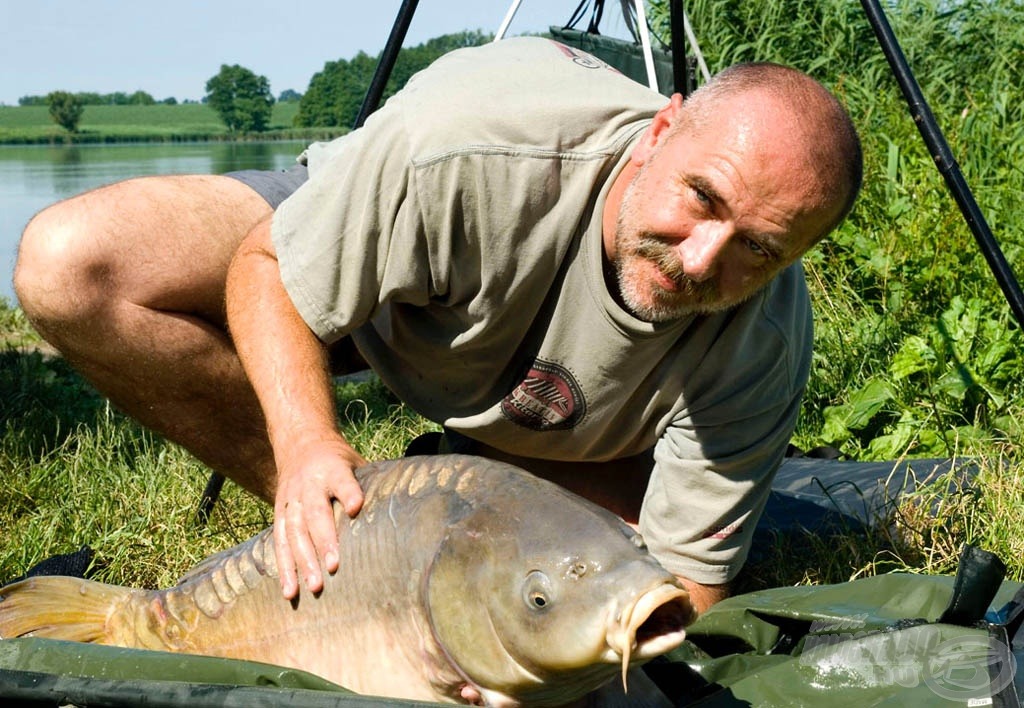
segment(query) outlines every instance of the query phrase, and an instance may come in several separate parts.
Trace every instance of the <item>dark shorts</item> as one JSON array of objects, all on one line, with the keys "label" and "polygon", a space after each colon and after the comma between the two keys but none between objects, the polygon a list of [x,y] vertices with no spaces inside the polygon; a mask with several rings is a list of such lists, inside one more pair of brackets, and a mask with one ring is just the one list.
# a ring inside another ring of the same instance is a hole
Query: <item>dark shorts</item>
[{"label": "dark shorts", "polygon": [[229,172],[224,175],[242,182],[257,192],[274,210],[308,179],[308,169],[305,165],[297,164],[286,170],[258,170],[252,169]]}]

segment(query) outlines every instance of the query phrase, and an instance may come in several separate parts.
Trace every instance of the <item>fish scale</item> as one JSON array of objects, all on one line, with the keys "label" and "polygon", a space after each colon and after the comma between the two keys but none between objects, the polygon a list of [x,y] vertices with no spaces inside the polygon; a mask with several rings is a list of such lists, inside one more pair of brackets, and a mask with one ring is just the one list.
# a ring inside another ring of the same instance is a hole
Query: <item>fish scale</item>
[{"label": "fish scale", "polygon": [[[347,571],[325,578],[325,593],[342,594],[349,600],[341,607],[329,608],[306,595],[299,598],[293,612],[273,622],[252,614],[252,610],[272,603],[280,591],[275,584],[262,581],[276,576],[270,529],[220,557],[179,586],[133,598],[137,614],[150,620],[149,635],[136,629],[136,637],[148,647],[240,658],[260,654],[261,660],[284,665],[297,665],[361,692],[379,692],[387,687],[364,679],[370,672],[357,668],[388,666],[395,671],[403,658],[390,651],[385,656],[376,656],[373,647],[381,644],[380,626],[400,628],[387,638],[398,647],[416,646],[416,662],[439,653],[415,630],[427,624],[415,600],[420,582],[412,566],[425,564],[427,559],[392,552],[404,540],[392,516],[407,517],[419,493],[428,501],[431,482],[427,468],[410,465],[399,475],[377,475],[366,485],[364,510],[354,521],[339,513],[337,522],[360,542],[340,544],[340,563]],[[348,636],[349,642],[328,652],[311,645],[304,637],[322,635],[326,629]],[[262,621],[260,635],[239,637],[229,628],[235,625],[251,626]],[[245,602],[250,592],[265,596],[259,603]],[[362,636],[361,627],[372,625],[372,636]],[[252,581],[244,582],[243,567]],[[382,560],[392,565],[382,570]]]},{"label": "fish scale", "polygon": [[304,591],[291,603],[281,596],[270,529],[195,566],[175,587],[147,592],[70,578],[35,578],[0,589],[0,638],[31,635],[253,660],[306,670],[361,693],[434,701],[483,702],[493,705],[563,705],[681,642],[694,611],[678,581],[650,556],[638,535],[618,517],[546,481],[508,465],[470,456],[428,456],[369,464],[356,472],[365,495],[362,511],[352,520],[336,505],[340,567],[317,596]]}]

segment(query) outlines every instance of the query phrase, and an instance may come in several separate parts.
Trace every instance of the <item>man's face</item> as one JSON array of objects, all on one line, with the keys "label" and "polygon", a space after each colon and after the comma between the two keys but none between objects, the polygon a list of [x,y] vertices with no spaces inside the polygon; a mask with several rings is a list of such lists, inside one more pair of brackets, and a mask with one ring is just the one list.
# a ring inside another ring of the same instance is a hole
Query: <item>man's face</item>
[{"label": "man's face", "polygon": [[718,120],[699,130],[684,129],[670,136],[666,127],[653,147],[639,155],[639,168],[622,197],[612,244],[606,243],[606,253],[615,270],[621,301],[635,316],[647,321],[669,321],[692,314],[714,312],[735,306],[758,292],[779,272],[809,248],[832,221],[840,207],[835,199],[830,199],[785,122],[778,114],[742,97],[732,120]]}]

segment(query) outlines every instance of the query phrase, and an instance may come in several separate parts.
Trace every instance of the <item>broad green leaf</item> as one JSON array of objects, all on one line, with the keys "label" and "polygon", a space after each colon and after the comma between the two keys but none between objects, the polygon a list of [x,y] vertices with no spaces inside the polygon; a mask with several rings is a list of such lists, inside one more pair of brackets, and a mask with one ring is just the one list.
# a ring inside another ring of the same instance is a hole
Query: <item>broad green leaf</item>
[{"label": "broad green leaf", "polygon": [[960,402],[974,383],[973,379],[968,371],[953,369],[947,371],[930,387],[930,391],[937,394],[944,394]]},{"label": "broad green leaf", "polygon": [[894,356],[889,370],[895,380],[901,380],[921,371],[925,371],[933,367],[937,359],[935,352],[923,337],[914,335],[906,338],[900,348]]},{"label": "broad green leaf", "polygon": [[888,383],[879,379],[873,379],[851,396],[850,411],[846,424],[851,429],[857,430],[865,428],[876,414],[884,408],[886,404],[893,400],[894,394],[892,386]]},{"label": "broad green leaf", "polygon": [[826,407],[823,412],[824,422],[820,435],[822,439],[832,445],[838,445],[850,439],[852,434],[846,423],[849,413],[849,406],[844,405]]}]

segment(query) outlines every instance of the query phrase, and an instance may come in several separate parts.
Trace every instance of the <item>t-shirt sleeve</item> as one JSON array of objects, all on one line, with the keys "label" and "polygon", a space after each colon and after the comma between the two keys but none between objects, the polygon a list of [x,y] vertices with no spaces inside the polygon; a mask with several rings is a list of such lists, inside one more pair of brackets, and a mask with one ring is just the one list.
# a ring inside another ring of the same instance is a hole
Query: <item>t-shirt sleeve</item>
[{"label": "t-shirt sleeve", "polygon": [[279,206],[272,220],[272,235],[284,286],[303,320],[322,341],[332,343],[371,319],[382,304],[390,299],[422,304],[430,295],[429,261],[424,243],[422,221],[405,136],[397,120],[388,120],[386,108],[369,120],[365,128],[315,149],[315,160],[310,159],[310,179]]},{"label": "t-shirt sleeve", "polygon": [[662,435],[654,450],[655,464],[648,486],[640,518],[640,530],[653,554],[673,573],[702,584],[721,584],[731,581],[742,567],[751,547],[755,527],[767,501],[775,471],[782,460],[797,418],[799,395],[791,400],[724,426],[702,428],[690,420],[671,427]]}]

